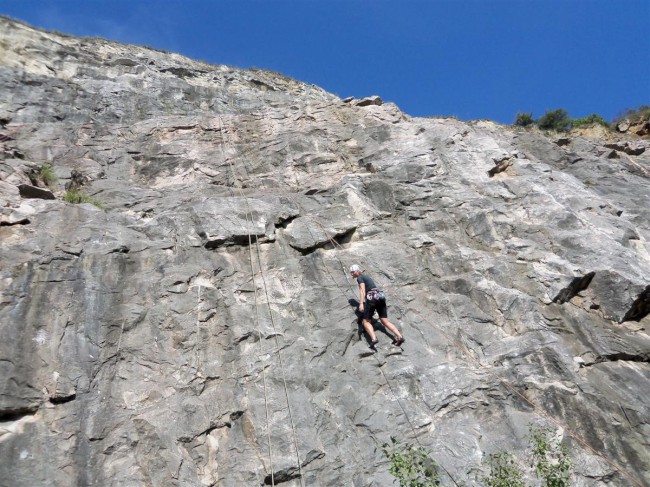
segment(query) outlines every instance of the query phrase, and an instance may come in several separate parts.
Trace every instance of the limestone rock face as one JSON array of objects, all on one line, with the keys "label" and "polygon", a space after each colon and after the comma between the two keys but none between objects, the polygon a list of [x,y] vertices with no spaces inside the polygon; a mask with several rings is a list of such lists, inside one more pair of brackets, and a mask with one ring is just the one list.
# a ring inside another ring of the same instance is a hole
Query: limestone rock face
[{"label": "limestone rock face", "polygon": [[625,133],[631,133],[640,136],[648,136],[650,133],[650,120],[644,119],[632,121],[628,119],[624,119],[616,125],[617,131]]},{"label": "limestone rock face", "polygon": [[[0,448],[0,485],[241,486],[362,486],[393,485],[380,446],[392,437],[430,449],[447,484],[472,481],[468,472],[494,451],[524,452],[529,424],[548,425],[567,441],[575,466],[572,486],[650,484],[650,340],[646,331],[650,321],[650,155],[608,141],[571,135],[563,141],[485,121],[409,117],[392,103],[349,104],[318,88],[270,72],[209,65],[151,49],[43,32],[4,18],[0,22]],[[371,354],[354,313],[359,291],[346,269],[359,262],[388,295],[389,317],[408,340],[398,349],[378,323],[379,352]],[[63,201],[66,185],[93,201],[77,204]],[[57,176],[46,184],[32,181],[45,165]]]}]

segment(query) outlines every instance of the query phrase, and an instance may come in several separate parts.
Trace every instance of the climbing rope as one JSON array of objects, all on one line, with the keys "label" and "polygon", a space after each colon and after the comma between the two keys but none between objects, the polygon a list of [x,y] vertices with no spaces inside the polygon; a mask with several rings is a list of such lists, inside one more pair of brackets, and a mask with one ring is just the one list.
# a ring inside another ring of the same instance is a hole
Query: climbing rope
[{"label": "climbing rope", "polygon": [[[304,486],[303,480],[302,467],[300,459],[295,426],[288,391],[285,372],[275,322],[270,304],[270,300],[262,265],[260,248],[257,236],[255,236],[255,244],[257,252],[258,264],[262,278],[263,286],[273,330],[276,347],[276,351],[282,375],[285,395],[291,426],[294,445],[295,449],[300,482],[301,486]],[[222,137],[222,143],[221,147],[223,157],[228,163],[233,179],[233,184],[239,192],[246,205],[246,223],[249,224],[249,216],[251,227],[254,223],[248,197],[244,194],[231,162],[226,156],[223,146],[226,139],[226,132],[221,118],[219,115],[220,130]],[[258,309],[257,290],[253,265],[252,237],[250,230],[246,229],[249,243],[249,251],[253,284],[255,295],[255,308]],[[272,454],[270,432],[270,425],[268,411],[268,402],[264,367],[262,367],[264,382],[265,405],[266,411],[270,463]],[[259,315],[256,311],[256,318],[257,322],[260,346],[260,353],[262,353],[262,340],[261,329],[259,323]],[[271,479],[272,485],[275,485],[273,468],[271,462]]]},{"label": "climbing rope", "polygon": [[[248,237],[248,252],[251,274],[251,279],[253,283],[253,291],[255,311],[255,321],[258,337],[258,341],[260,345],[260,361],[263,361],[264,349],[262,342],[262,332],[258,310],[259,309],[257,295],[257,284],[255,280],[255,271],[253,265],[253,246],[250,232],[247,231]],[[271,470],[271,485],[275,487],[275,475],[273,467],[273,452],[271,438],[271,430],[269,416],[268,395],[268,391],[266,383],[266,368],[262,362],[262,380],[264,391],[264,411],[266,419],[266,430],[269,459],[269,467]],[[220,115],[219,117],[219,127],[222,137],[220,145],[222,157],[226,160],[226,154],[224,148],[224,130]],[[231,172],[233,179],[233,186],[235,179],[235,173],[230,163]],[[248,212],[246,215],[246,224],[248,224]]]},{"label": "climbing rope", "polygon": [[[375,354],[373,354],[378,363],[378,367],[394,398],[401,408],[402,412],[408,423],[414,438],[420,449],[424,451],[424,447],[421,443],[413,425],[406,411],[398,397],[394,391],[390,382],[384,372],[381,363]],[[459,486],[459,485],[449,471],[440,463],[436,462],[436,466],[438,466],[444,470],[447,475],[452,481],[454,485]]]},{"label": "climbing rope", "polygon": [[[475,364],[481,369],[487,372],[507,389],[532,407],[536,414],[554,424],[565,431],[575,440],[586,449],[600,458],[638,487],[643,487],[640,481],[616,463],[608,458],[605,454],[597,450],[586,442],[581,436],[548,413],[541,407],[521,393],[505,379],[489,368],[485,366],[477,359],[472,354],[465,345],[448,334],[441,327],[437,326],[422,316],[418,311],[410,309],[404,305],[397,292],[393,289],[392,293],[396,298],[398,302],[402,302],[403,309],[408,310],[419,316],[423,322],[428,323],[440,332],[448,341],[454,345]],[[447,299],[450,310],[454,318],[457,330],[460,328],[454,311],[448,298]],[[329,240],[334,246],[344,251],[345,249],[325,232]],[[366,268],[370,268],[362,260],[358,261]],[[317,223],[325,231],[322,225],[318,222]]]},{"label": "climbing rope", "polygon": [[272,326],[274,333],[274,338],[283,380],[285,395],[287,403],[293,438],[296,454],[297,463],[299,472],[299,477],[301,485],[303,485],[303,478],[301,462],[299,454],[295,425],[289,398],[285,372],[282,359],[275,322],[270,304],[270,300],[263,270],[261,264],[261,258],[259,242],[256,237],[256,246],[258,257],[258,261],[260,269],[260,273],[262,277],[263,285]]},{"label": "climbing rope", "polygon": [[[263,361],[263,345],[261,327],[259,318],[258,305],[257,288],[253,263],[252,240],[251,233],[247,231],[248,237],[249,261],[254,293],[254,301],[256,326],[258,333],[258,339],[260,351],[260,361]],[[268,391],[264,364],[262,362],[262,373],[266,424],[268,453],[269,459],[269,465],[271,473],[271,485],[275,487],[273,460],[272,442],[270,432],[270,421],[268,403]],[[226,156],[224,148],[224,131],[221,118],[219,115],[220,129],[222,136],[220,147],[221,146],[222,157],[226,160]],[[231,164],[231,173],[233,177],[233,183],[235,180],[235,174]],[[248,225],[248,213],[246,213],[246,220]]]},{"label": "climbing rope", "polygon": [[[465,355],[480,369],[484,370],[511,392],[531,406],[536,414],[561,428],[587,450],[599,457],[609,465],[629,480],[636,486],[643,487],[639,481],[620,466],[611,460],[603,453],[595,449],[574,431],[552,416],[541,407],[518,391],[505,379],[475,358],[465,345],[425,318],[417,310],[413,310],[404,304],[398,293],[393,291],[393,294],[402,305],[402,309],[410,311],[421,318],[423,322],[432,326],[440,332],[445,338]],[[289,194],[285,194],[291,199],[303,210],[304,214],[320,227],[334,249],[345,250],[329,233],[317,219],[305,212],[301,205],[296,202]],[[400,406],[418,444],[422,447],[411,421],[382,369],[382,364],[375,355],[381,372],[393,395]],[[326,264],[323,259],[324,267],[345,298],[345,293],[341,289],[337,281],[330,274]],[[457,329],[459,329],[458,322],[450,302],[447,298],[450,310],[454,317]],[[336,256],[340,263],[347,281],[347,273],[341,259]],[[448,471],[442,467],[456,485],[458,485]],[[312,238],[316,241],[309,227],[305,224]],[[369,268],[363,261],[358,260],[364,267]]]},{"label": "climbing rope", "polygon": [[[394,390],[389,380],[383,370],[382,365],[383,365],[375,354],[374,356],[377,361],[378,368],[394,399],[398,404],[411,430],[413,437],[421,449],[425,449],[421,443],[411,420],[409,416]],[[338,247],[342,249],[342,246],[333,238],[329,234],[325,227],[315,217],[311,216],[301,204],[288,193],[283,194],[288,197],[302,212],[307,217],[315,223],[319,227],[334,249]],[[338,282],[329,271],[329,268],[319,253],[323,267],[330,278],[338,288],[344,298],[346,297],[346,293],[341,287]],[[352,296],[357,298],[347,277],[347,272],[341,259],[337,257]],[[305,227],[310,235],[314,243],[318,242],[309,225],[305,223]],[[459,485],[444,466],[439,465],[446,473],[455,485]]]},{"label": "climbing rope", "polygon": [[[383,365],[375,353],[373,355],[378,364],[378,368],[394,399],[399,406],[411,430],[413,437],[420,448],[424,451],[424,447],[421,443],[412,422],[401,401],[400,401],[383,369]],[[294,204],[300,208],[304,214],[319,226],[334,248],[337,246],[342,248],[329,234],[323,225],[315,218],[310,215],[301,204],[294,199],[291,194],[287,194]],[[325,270],[339,290],[345,299],[346,293],[329,271],[328,267],[324,259],[320,256]],[[341,259],[337,257],[344,275],[348,284],[348,289],[354,298],[357,297],[347,277],[347,271]],[[448,470],[442,464],[436,464],[443,470],[456,486],[459,485]],[[309,226],[305,222],[305,227],[314,241],[317,241]]]},{"label": "climbing rope", "polygon": [[[487,372],[507,389],[530,405],[539,416],[550,421],[565,431],[576,441],[589,451],[599,457],[629,480],[636,486],[643,487],[639,481],[620,466],[611,460],[607,456],[590,445],[574,431],[552,416],[539,406],[514,388],[508,381],[476,359],[465,345],[425,318],[416,310],[411,309],[405,305],[397,293],[392,291],[397,300],[402,303],[402,308],[408,310],[421,317],[422,321],[434,327],[452,344],[457,348],[481,369]],[[334,249],[345,250],[328,232],[321,222],[307,212],[290,194],[285,194],[303,211],[304,215],[318,225]],[[375,356],[378,363],[378,367],[409,424],[415,439],[419,446],[422,447],[411,421],[384,373],[379,359]],[[323,264],[328,274],[345,298],[345,293],[329,271],[323,258]],[[448,296],[447,302],[454,319],[457,329],[459,329],[458,321]],[[350,285],[344,265],[340,258],[336,255],[349,286]],[[305,225],[315,243],[316,241],[308,225]],[[366,268],[370,268],[360,258],[359,262]],[[450,474],[445,470],[455,484],[458,485]]]},{"label": "climbing rope", "polygon": [[[263,357],[263,344],[258,308],[258,303],[257,288],[253,263],[253,256],[251,238],[250,232],[248,235],[249,247],[249,258],[254,294],[255,317],[257,332],[258,330],[258,339],[260,351],[260,361]],[[271,486],[275,485],[274,477],[273,458],[272,445],[270,431],[270,424],[268,402],[268,397],[266,376],[264,364],[262,362],[262,369],[263,387],[265,402],[265,413],[267,428],[267,439],[268,451],[271,475]]]}]

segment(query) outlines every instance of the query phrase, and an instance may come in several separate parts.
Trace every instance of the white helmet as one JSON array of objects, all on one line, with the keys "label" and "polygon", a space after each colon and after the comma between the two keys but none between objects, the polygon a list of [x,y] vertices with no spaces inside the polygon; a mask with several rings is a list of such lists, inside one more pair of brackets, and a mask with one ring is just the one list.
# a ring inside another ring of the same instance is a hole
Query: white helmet
[{"label": "white helmet", "polygon": [[362,272],[362,270],[360,266],[356,264],[353,264],[350,268],[350,272]]}]

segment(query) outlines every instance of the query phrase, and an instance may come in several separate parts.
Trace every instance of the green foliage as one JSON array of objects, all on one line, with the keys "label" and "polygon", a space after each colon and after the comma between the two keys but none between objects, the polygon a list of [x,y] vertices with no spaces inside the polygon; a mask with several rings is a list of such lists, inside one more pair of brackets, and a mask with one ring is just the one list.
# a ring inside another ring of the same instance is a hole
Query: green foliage
[{"label": "green foliage", "polygon": [[543,481],[542,487],[568,487],[572,466],[572,462],[568,455],[568,450],[565,445],[562,445],[558,439],[552,437],[551,430],[534,426],[530,428],[531,460],[531,465],[534,469],[536,476]]},{"label": "green foliage", "polygon": [[548,110],[543,116],[538,119],[537,124],[540,129],[545,130],[566,131],[570,129],[572,125],[572,122],[568,115],[567,111],[563,109]]},{"label": "green foliage", "polygon": [[32,184],[36,186],[40,186],[42,184],[49,186],[56,182],[57,178],[52,168],[49,164],[46,164],[37,169],[32,170],[27,174]]},{"label": "green foliage", "polygon": [[[529,430],[529,469],[522,471],[513,455],[506,452],[493,453],[483,461],[483,468],[473,469],[475,484],[487,487],[527,487],[524,476],[534,476],[542,482],[533,484],[545,487],[568,487],[573,465],[565,445],[555,438],[550,429],[532,425]],[[439,477],[437,464],[432,460],[430,452],[407,443],[403,445],[391,436],[391,444],[385,443],[382,449],[389,462],[389,470],[401,487],[440,487],[444,485]]]},{"label": "green foliage", "polygon": [[514,125],[518,126],[525,127],[532,125],[536,122],[535,121],[532,116],[532,113],[523,113],[519,112],[516,116],[514,123]]},{"label": "green foliage", "polygon": [[429,453],[421,448],[414,447],[409,444],[402,445],[393,437],[391,437],[391,444],[385,443],[381,448],[388,459],[390,464],[390,472],[399,482],[400,487],[433,487],[442,485],[439,479],[436,463],[430,457]]},{"label": "green foliage", "polygon": [[609,128],[609,124],[599,115],[594,113],[588,116],[581,118],[576,119],[572,119],[572,123],[573,127],[577,127],[594,125],[598,124]]},{"label": "green foliage", "polygon": [[45,185],[49,186],[55,182],[56,182],[57,178],[51,166],[45,163],[40,169],[37,174],[37,178],[42,181]]},{"label": "green foliage", "polygon": [[[601,125],[610,129],[610,124],[599,115],[595,113],[585,117],[576,119],[569,117],[568,113],[565,109],[548,110],[542,117],[536,120],[532,117],[532,113],[518,113],[514,121],[514,125],[523,127],[527,127],[533,125],[537,125],[540,129],[544,130],[567,131],[572,128],[593,125]],[[648,110],[648,114],[650,117],[650,107],[646,107]]]},{"label": "green foliage", "polygon": [[[550,429],[537,426],[531,426],[529,431],[530,455],[529,461],[532,472],[541,482],[541,487],[568,487],[573,464],[569,457],[567,448],[554,438]],[[502,452],[490,455],[485,463],[488,473],[477,480],[487,487],[527,487],[524,478],[524,473],[517,465],[513,456],[509,453]]]},{"label": "green foliage", "polygon": [[486,487],[527,487],[523,479],[523,475],[513,458],[509,453],[498,453],[489,455],[488,462],[489,474],[481,478]]},{"label": "green foliage", "polygon": [[69,203],[76,204],[89,203],[101,209],[105,209],[104,208],[103,204],[97,200],[92,198],[84,193],[76,190],[68,190],[64,196],[63,200]]}]

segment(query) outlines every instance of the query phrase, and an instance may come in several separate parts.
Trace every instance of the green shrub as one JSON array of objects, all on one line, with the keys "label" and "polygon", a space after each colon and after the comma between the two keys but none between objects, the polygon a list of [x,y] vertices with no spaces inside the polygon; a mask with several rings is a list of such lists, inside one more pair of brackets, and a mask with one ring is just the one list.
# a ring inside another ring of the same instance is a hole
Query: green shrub
[{"label": "green shrub", "polygon": [[490,455],[487,462],[489,470],[488,475],[481,478],[486,487],[527,487],[523,479],[523,475],[513,458],[509,453],[498,453]]},{"label": "green shrub", "polygon": [[436,487],[442,485],[439,479],[436,463],[430,457],[430,453],[421,448],[417,448],[409,444],[402,445],[393,437],[391,437],[391,444],[385,443],[382,447],[383,452],[388,459],[390,464],[390,472],[399,482],[400,487]]},{"label": "green shrub", "polygon": [[576,119],[572,119],[572,127],[578,127],[594,125],[601,125],[609,128],[609,124],[599,115],[594,113],[588,116],[581,118]]},{"label": "green shrub", "polygon": [[[522,471],[513,455],[507,452],[491,453],[483,463],[482,467],[472,469],[467,473],[474,476],[474,482],[470,485],[482,485],[486,487],[527,487],[524,476],[534,476],[541,480],[531,485],[546,487],[568,487],[573,465],[568,453],[567,447],[554,437],[550,429],[532,425],[529,429],[529,453],[526,463],[531,466]],[[432,460],[430,452],[408,444],[403,445],[391,436],[391,444],[386,443],[381,447],[389,462],[389,470],[401,487],[440,487],[444,485],[439,477],[437,464]],[[453,478],[454,485],[459,485]]]},{"label": "green shrub", "polygon": [[518,126],[525,127],[532,125],[536,122],[535,121],[532,116],[532,113],[523,113],[519,112],[516,116],[514,123],[514,125]]},{"label": "green shrub", "polygon": [[76,190],[68,190],[65,194],[63,200],[69,203],[76,204],[89,203],[101,209],[105,209],[104,208],[103,204],[97,200],[92,198],[84,193]]},{"label": "green shrub", "polygon": [[572,462],[568,455],[568,450],[566,446],[561,444],[558,439],[553,438],[549,429],[533,426],[530,430],[531,457],[531,465],[534,469],[536,476],[543,481],[542,487],[568,487],[572,466]]},{"label": "green shrub", "polygon": [[568,115],[567,111],[563,109],[548,110],[543,116],[538,119],[537,124],[540,129],[545,130],[566,131],[570,129],[572,124],[571,120]]}]

